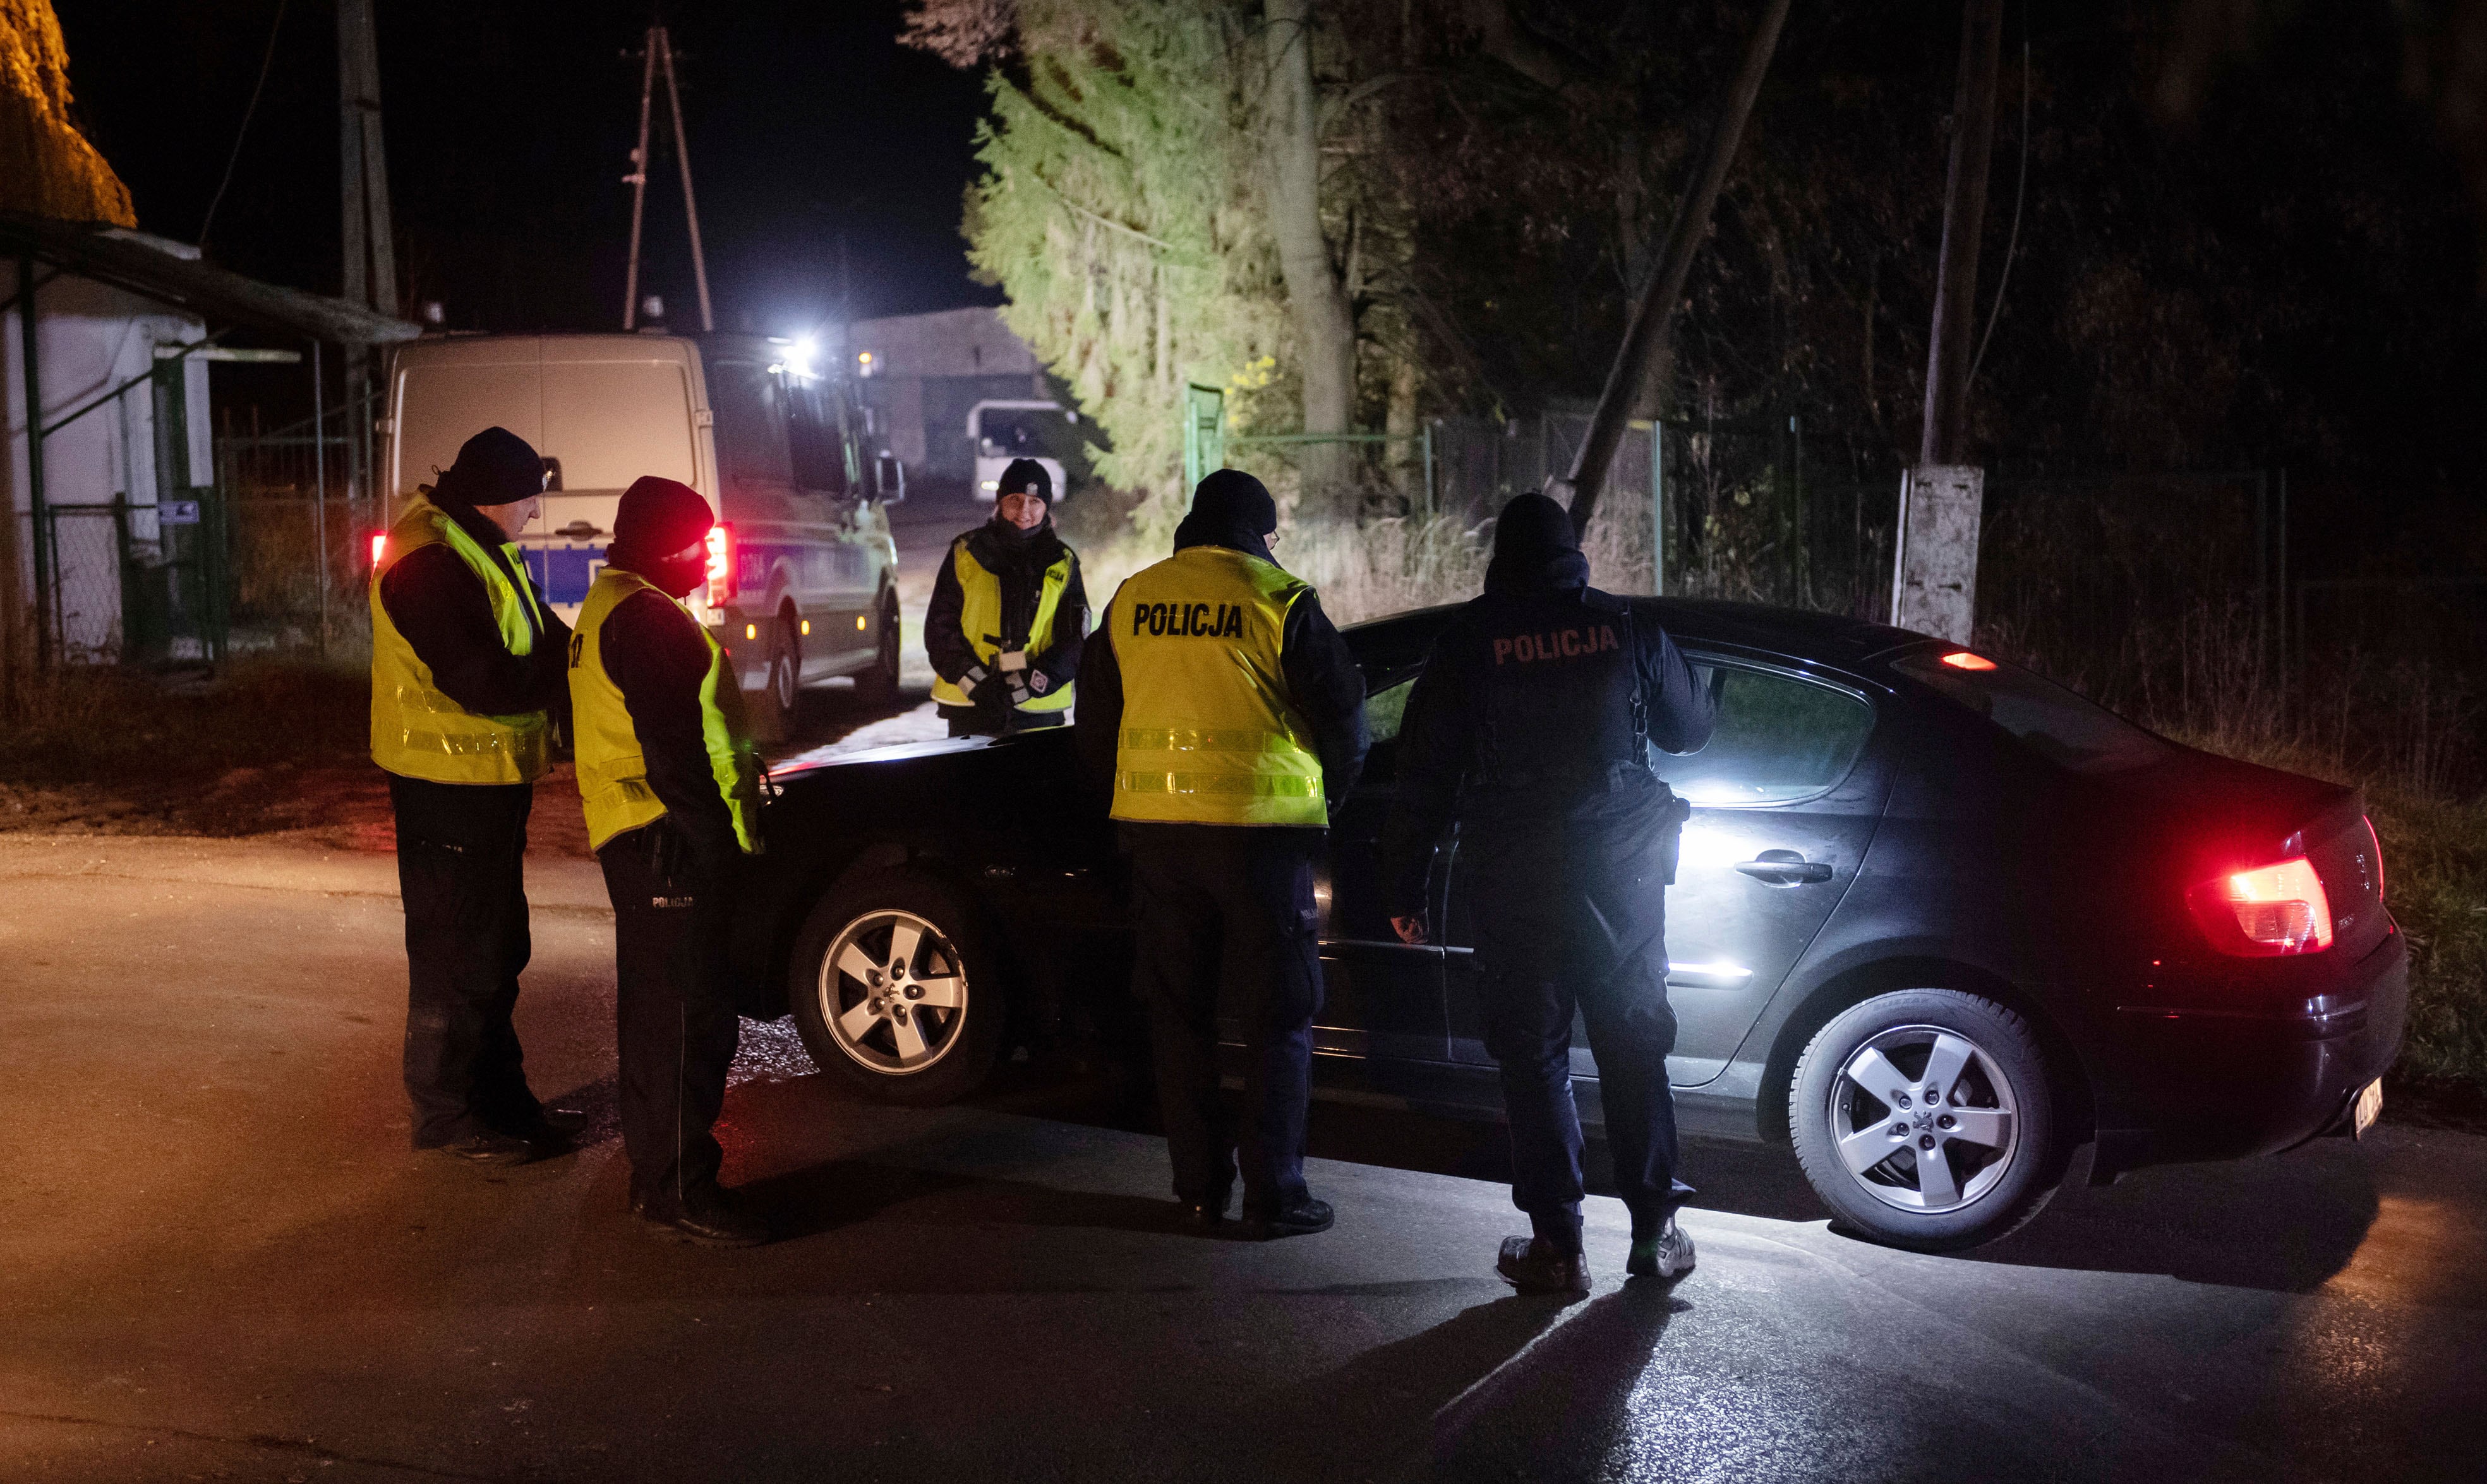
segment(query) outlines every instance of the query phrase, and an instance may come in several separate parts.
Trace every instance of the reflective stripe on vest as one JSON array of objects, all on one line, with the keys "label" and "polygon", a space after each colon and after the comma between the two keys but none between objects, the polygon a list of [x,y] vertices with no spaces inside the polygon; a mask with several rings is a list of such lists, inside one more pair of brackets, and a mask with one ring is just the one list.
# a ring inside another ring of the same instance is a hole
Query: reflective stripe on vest
[{"label": "reflective stripe on vest", "polygon": [[[991,670],[1001,651],[1002,601],[1000,579],[971,556],[966,536],[955,541],[951,551],[952,569],[964,594],[960,621],[964,636],[980,663]],[[1053,621],[1072,568],[1073,555],[1066,547],[1064,555],[1046,569],[1024,651],[1032,656],[1049,649],[1054,642]],[[1064,711],[1072,706],[1076,687],[1066,684],[1014,708],[1020,713],[1048,713]],[[964,707],[973,702],[959,685],[936,676],[931,693],[942,704]]]},{"label": "reflective stripe on vest", "polygon": [[[601,625],[623,600],[641,591],[665,595],[636,573],[607,566],[599,574],[584,602],[572,639],[569,674],[575,736],[575,768],[592,849],[615,837],[654,822],[668,812],[648,783],[644,751],[622,693],[603,666],[601,649]],[[760,851],[758,762],[744,721],[741,692],[722,647],[681,604],[674,603],[709,646],[710,663],[700,690],[703,735],[713,778],[731,815],[739,843],[747,855]]]},{"label": "reflective stripe on vest", "polygon": [[432,673],[393,623],[380,597],[384,573],[416,550],[438,544],[453,550],[483,585],[506,649],[514,656],[529,655],[544,619],[530,583],[513,583],[508,573],[522,570],[516,545],[503,544],[508,572],[446,512],[418,495],[389,531],[383,562],[375,571],[369,589],[373,640],[370,754],[382,769],[401,776],[447,783],[496,784],[532,783],[549,768],[547,715],[543,711],[486,717],[465,710],[437,688]]},{"label": "reflective stripe on vest", "polygon": [[1118,745],[1112,817],[1131,821],[1250,825],[1324,826],[1327,821],[1320,763],[1306,726],[1288,700],[1281,661],[1284,621],[1294,602],[1310,588],[1272,563],[1222,547],[1193,546],[1132,577],[1116,591],[1104,619],[1121,674],[1125,704]]}]

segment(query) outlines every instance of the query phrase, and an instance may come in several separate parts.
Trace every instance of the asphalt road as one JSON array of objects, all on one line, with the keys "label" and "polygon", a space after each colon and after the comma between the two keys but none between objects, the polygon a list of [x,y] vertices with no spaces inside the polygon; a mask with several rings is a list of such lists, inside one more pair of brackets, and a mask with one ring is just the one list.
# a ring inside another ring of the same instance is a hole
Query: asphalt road
[{"label": "asphalt road", "polygon": [[592,863],[534,862],[536,957],[517,1014],[536,1086],[604,1120],[583,1153],[490,1179],[409,1152],[396,1068],[405,982],[389,858],[270,842],[0,836],[0,1113],[15,1176],[0,1185],[0,1480],[843,1479],[2450,1479],[2487,1475],[2487,1139],[2396,1126],[2256,1164],[2147,1171],[2110,1191],[2069,1193],[2024,1235],[1966,1259],[1896,1254],[1830,1233],[1782,1154],[1694,1144],[1700,1269],[1674,1289],[1618,1282],[1627,1228],[1613,1200],[1591,1203],[1596,1296],[1577,1305],[1510,1296],[1490,1273],[1496,1239],[1519,1226],[1501,1187],[1444,1171],[1492,1166],[1492,1131],[1327,1105],[1316,1109],[1316,1187],[1342,1211],[1331,1233],[1264,1245],[1190,1237],[1166,1223],[1161,1146],[1094,1113],[1077,1081],[1022,1074],[976,1106],[917,1113],[841,1101],[781,1027],[751,1029],[725,1121],[729,1179],[756,1188],[787,1232],[773,1247],[723,1254],[655,1243],[628,1221],[610,1119],[609,925]]}]

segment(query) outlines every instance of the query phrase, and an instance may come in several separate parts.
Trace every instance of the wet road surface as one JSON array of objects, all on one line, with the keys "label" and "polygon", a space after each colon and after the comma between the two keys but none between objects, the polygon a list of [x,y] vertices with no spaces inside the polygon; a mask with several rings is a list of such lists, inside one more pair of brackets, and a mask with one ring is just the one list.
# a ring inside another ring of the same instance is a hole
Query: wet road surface
[{"label": "wet road surface", "polygon": [[[1342,1211],[1331,1233],[1265,1245],[1194,1238],[1165,1222],[1163,1150],[1081,1079],[1020,1071],[972,1107],[911,1113],[842,1101],[782,1027],[751,1027],[727,1110],[728,1174],[768,1200],[787,1237],[758,1251],[716,1253],[654,1243],[622,1215],[623,1169],[608,1135],[573,1157],[488,1178],[409,1153],[396,1068],[405,982],[389,858],[265,842],[0,837],[0,1113],[17,1167],[0,1190],[0,1479],[2479,1479],[2487,1459],[2487,1139],[2403,1127],[2252,1164],[2146,1171],[2110,1190],[2070,1192],[2023,1235],[1967,1258],[1892,1253],[1831,1233],[1783,1153],[1693,1144],[1699,1270],[1674,1289],[1618,1282],[1627,1228],[1613,1200],[1593,1200],[1588,1230],[1599,1291],[1577,1305],[1510,1296],[1489,1270],[1496,1239],[1513,1229],[1493,1129],[1326,1104],[1315,1111],[1316,1188]],[[531,862],[536,954],[517,1017],[536,1086],[610,1122],[609,921],[592,862]]]}]

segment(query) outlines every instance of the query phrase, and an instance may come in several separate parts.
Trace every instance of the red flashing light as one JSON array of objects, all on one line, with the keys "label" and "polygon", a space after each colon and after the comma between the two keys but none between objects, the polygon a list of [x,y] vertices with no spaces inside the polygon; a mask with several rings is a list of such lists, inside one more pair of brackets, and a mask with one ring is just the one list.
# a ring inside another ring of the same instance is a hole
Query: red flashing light
[{"label": "red flashing light", "polygon": [[1940,663],[1949,667],[1968,672],[1983,672],[1996,670],[1997,666],[1994,661],[1966,650],[1955,650],[1942,656]]},{"label": "red flashing light", "polygon": [[370,537],[369,545],[371,569],[377,572],[380,566],[385,555],[388,539],[388,532],[382,531],[374,533]]},{"label": "red flashing light", "polygon": [[708,602],[712,608],[721,607],[736,594],[733,529],[730,524],[721,523],[710,527],[705,538],[707,556],[705,569]]},{"label": "red flashing light", "polygon": [[2334,929],[2326,893],[2312,863],[2302,856],[2272,866],[2230,873],[2196,886],[2188,894],[2189,906],[2213,944],[2223,952],[2238,956],[2273,956],[2322,951],[2333,946]]}]

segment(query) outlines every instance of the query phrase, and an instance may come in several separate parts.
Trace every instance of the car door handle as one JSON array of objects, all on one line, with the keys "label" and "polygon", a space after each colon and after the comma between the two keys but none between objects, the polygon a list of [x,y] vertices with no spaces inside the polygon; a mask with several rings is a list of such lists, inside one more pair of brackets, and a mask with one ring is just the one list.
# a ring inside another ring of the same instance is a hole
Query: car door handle
[{"label": "car door handle", "polygon": [[1825,882],[1831,878],[1833,871],[1830,864],[1805,861],[1800,853],[1790,850],[1775,849],[1762,851],[1756,859],[1736,864],[1734,869],[1772,886],[1790,887],[1801,884]]}]

